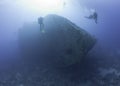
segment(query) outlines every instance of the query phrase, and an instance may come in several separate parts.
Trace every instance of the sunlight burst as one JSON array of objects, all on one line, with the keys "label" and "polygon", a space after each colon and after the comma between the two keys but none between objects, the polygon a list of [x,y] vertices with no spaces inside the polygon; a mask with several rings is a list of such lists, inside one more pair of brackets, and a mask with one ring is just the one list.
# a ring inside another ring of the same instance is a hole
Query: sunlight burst
[{"label": "sunlight burst", "polygon": [[51,12],[56,12],[62,10],[63,6],[63,2],[64,4],[63,0],[20,0],[20,4],[23,4],[21,5],[25,7],[23,8],[28,8],[26,9],[30,10],[34,12],[39,12],[37,11],[42,12],[48,13]]}]

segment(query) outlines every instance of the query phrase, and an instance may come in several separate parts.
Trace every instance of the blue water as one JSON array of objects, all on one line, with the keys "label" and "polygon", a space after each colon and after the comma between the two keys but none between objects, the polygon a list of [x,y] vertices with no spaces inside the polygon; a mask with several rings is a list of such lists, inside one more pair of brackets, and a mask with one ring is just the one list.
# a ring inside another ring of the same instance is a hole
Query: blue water
[{"label": "blue water", "polygon": [[[63,10],[62,12],[55,13],[57,14],[66,17],[80,27],[84,29],[96,37],[97,41],[97,43],[93,50],[91,51],[92,55],[88,56],[88,60],[87,57],[83,62],[81,66],[74,68],[70,68],[67,70],[58,70],[52,71],[52,69],[48,68],[43,69],[38,67],[35,68],[28,64],[24,66],[24,61],[22,64],[20,52],[18,44],[19,44],[18,37],[18,31],[22,26],[25,22],[29,22],[36,21],[39,15],[40,16],[42,15],[40,14],[35,13],[19,8],[21,7],[16,7],[13,0],[7,3],[7,1],[7,0],[6,1],[2,6],[0,3],[0,78],[0,86],[58,86],[70,86],[80,86],[81,83],[83,85],[81,86],[86,86],[84,82],[87,82],[88,84],[92,84],[92,86],[107,86],[111,84],[110,80],[108,78],[104,77],[102,80],[106,85],[101,85],[102,82],[95,81],[98,79],[99,80],[99,74],[95,73],[98,71],[102,73],[99,69],[103,69],[105,70],[109,69],[113,70],[117,70],[117,74],[118,73],[120,72],[120,63],[119,65],[120,59],[120,9],[119,11],[120,5],[120,1],[114,0],[83,0],[85,1],[79,0],[69,0],[66,6]],[[88,15],[90,9],[95,9],[98,14],[98,24],[97,24],[92,20],[85,19],[84,16]],[[112,84],[115,83],[115,84],[111,86],[120,86],[120,83],[118,83],[115,78]],[[51,84],[51,85],[48,83],[53,83],[54,79],[56,80],[56,84],[55,85]],[[116,72],[114,72],[113,76],[109,75],[111,79],[111,77],[115,77]],[[43,79],[43,77],[47,77],[47,79]],[[70,72],[68,71],[72,71],[72,73]],[[58,76],[55,78],[53,77]],[[120,81],[120,78],[116,78],[119,79]],[[39,74],[41,75],[36,75]],[[45,85],[42,84],[44,83]],[[0,2],[1,3],[2,0]]]}]

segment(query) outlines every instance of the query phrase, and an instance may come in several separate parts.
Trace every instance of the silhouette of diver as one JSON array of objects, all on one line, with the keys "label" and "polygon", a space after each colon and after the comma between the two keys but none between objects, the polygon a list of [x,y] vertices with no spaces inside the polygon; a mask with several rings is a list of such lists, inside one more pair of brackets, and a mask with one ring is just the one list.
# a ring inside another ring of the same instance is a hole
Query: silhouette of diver
[{"label": "silhouette of diver", "polygon": [[66,6],[66,2],[63,2],[63,7],[65,7]]},{"label": "silhouette of diver", "polygon": [[95,11],[93,14],[87,17],[84,17],[90,19],[94,19],[96,24],[97,24],[98,19],[98,15]]},{"label": "silhouette of diver", "polygon": [[43,17],[39,17],[38,20],[39,25],[40,23],[40,31],[43,32],[44,32],[44,23],[43,22],[44,18]]}]

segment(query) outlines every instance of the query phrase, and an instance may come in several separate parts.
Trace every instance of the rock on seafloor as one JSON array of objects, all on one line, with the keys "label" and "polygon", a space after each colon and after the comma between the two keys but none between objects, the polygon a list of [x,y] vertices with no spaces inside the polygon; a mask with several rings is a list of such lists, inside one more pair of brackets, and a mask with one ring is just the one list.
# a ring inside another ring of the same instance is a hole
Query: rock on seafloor
[{"label": "rock on seafloor", "polygon": [[33,61],[40,62],[48,63],[52,64],[57,67],[66,67],[77,63],[81,61],[90,50],[92,49],[96,42],[96,39],[87,32],[76,25],[67,19],[63,17],[56,15],[52,14],[44,17],[44,22],[43,20],[44,26],[43,28],[45,32],[42,32],[41,33],[39,24],[36,22],[25,24],[23,26],[19,31],[19,42],[21,51],[21,55],[22,53],[24,59],[29,62]]}]

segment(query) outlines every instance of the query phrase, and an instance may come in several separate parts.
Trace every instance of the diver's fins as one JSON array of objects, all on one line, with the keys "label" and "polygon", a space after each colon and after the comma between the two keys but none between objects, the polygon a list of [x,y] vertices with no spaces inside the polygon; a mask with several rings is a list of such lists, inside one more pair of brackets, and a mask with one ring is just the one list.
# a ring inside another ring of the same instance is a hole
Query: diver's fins
[{"label": "diver's fins", "polygon": [[98,23],[98,20],[96,19],[94,19],[96,24]]},{"label": "diver's fins", "polygon": [[41,28],[40,27],[40,32],[45,33],[45,30]]},{"label": "diver's fins", "polygon": [[91,16],[85,16],[85,18],[89,19],[93,19],[94,18],[93,15],[89,15]]}]

